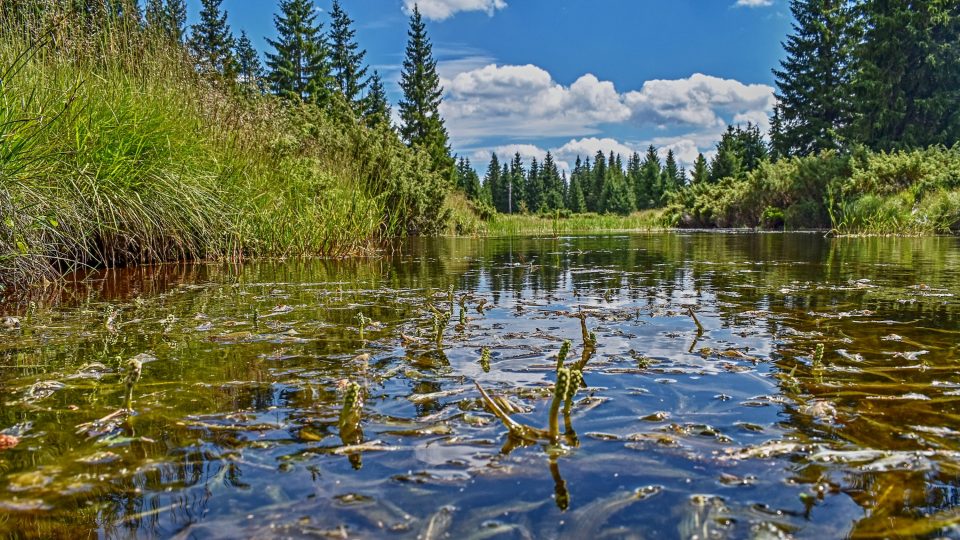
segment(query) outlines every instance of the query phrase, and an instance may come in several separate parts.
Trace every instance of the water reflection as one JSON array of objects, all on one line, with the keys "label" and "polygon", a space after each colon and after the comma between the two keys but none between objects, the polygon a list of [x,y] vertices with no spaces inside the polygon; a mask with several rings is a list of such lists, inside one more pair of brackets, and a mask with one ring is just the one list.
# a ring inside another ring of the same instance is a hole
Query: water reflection
[{"label": "water reflection", "polygon": [[[105,536],[307,536],[320,534],[534,537],[629,536],[633,530],[656,531],[665,536],[955,536],[960,458],[960,381],[956,377],[960,252],[957,238],[825,239],[816,235],[690,233],[530,239],[412,241],[399,256],[351,261],[297,260],[231,265],[168,265],[92,275],[38,302],[7,305],[22,327],[0,331],[0,433],[17,435],[21,444],[0,455],[0,534],[53,538],[78,531]],[[573,341],[568,367],[583,370],[587,383],[563,419],[562,452],[544,442],[520,444],[484,406],[473,381],[513,404],[515,420],[531,426],[548,426],[557,352],[564,339]],[[125,405],[124,362],[147,352],[129,417],[105,432],[76,434],[76,429]],[[432,308],[450,315],[437,341]],[[823,360],[813,361],[817,344],[823,344]]]}]

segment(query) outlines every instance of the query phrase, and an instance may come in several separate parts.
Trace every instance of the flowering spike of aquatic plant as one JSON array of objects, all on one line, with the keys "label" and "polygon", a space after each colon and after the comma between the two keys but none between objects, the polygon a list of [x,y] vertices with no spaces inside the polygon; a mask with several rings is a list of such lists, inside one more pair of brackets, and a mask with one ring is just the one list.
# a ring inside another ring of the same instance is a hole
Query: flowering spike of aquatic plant
[{"label": "flowering spike of aquatic plant", "polygon": [[451,316],[449,312],[442,313],[437,311],[434,315],[434,325],[435,341],[438,346],[442,346],[443,334],[445,328],[449,322],[450,316]]},{"label": "flowering spike of aquatic plant", "polygon": [[464,306],[461,306],[459,314],[459,323],[461,326],[465,326],[467,322],[466,310]]},{"label": "flowering spike of aquatic plant", "polygon": [[355,427],[359,420],[363,404],[361,389],[360,385],[355,382],[350,382],[346,387],[339,418],[339,426],[342,431],[351,427]]},{"label": "flowering spike of aquatic plant", "polygon": [[365,328],[367,324],[368,320],[362,312],[357,314],[359,335],[362,342],[365,340]]},{"label": "flowering spike of aquatic plant", "polygon": [[557,364],[556,368],[558,371],[563,367],[566,357],[569,353],[571,346],[571,342],[565,339],[557,356]]},{"label": "flowering spike of aquatic plant", "polygon": [[134,387],[141,377],[142,371],[142,363],[136,359],[131,359],[126,364],[126,374],[124,378],[125,394],[125,409],[132,410],[132,400]]},{"label": "flowering spike of aquatic plant", "polygon": [[554,390],[549,412],[549,436],[552,443],[555,444],[559,441],[559,418],[560,406],[564,401],[569,391],[569,387],[571,382],[571,374],[569,369],[562,368],[557,371],[557,379]]},{"label": "flowering spike of aquatic plant", "polygon": [[570,378],[564,398],[564,415],[568,416],[572,407],[574,398],[578,390],[584,383],[584,379],[581,370],[572,369],[570,372]]},{"label": "flowering spike of aquatic plant", "polygon": [[481,356],[479,361],[480,365],[484,372],[490,372],[490,361],[491,353],[489,348],[484,347],[481,352]]},{"label": "flowering spike of aquatic plant", "polygon": [[813,367],[820,367],[822,364],[825,349],[823,343],[818,343],[815,350],[813,357]]},{"label": "flowering spike of aquatic plant", "polygon": [[454,292],[454,287],[451,283],[448,288],[448,292],[449,308],[450,312],[452,312],[454,308],[455,299]]}]

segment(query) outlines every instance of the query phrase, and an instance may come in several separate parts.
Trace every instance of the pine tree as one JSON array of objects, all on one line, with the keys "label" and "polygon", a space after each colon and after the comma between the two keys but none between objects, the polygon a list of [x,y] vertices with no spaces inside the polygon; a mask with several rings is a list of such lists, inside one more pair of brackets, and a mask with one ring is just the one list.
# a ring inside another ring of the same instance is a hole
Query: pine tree
[{"label": "pine tree", "polygon": [[338,0],[333,0],[330,16],[329,47],[331,55],[332,72],[336,84],[340,91],[350,104],[357,115],[363,114],[366,110],[362,97],[370,81],[366,79],[367,68],[363,63],[366,51],[360,49],[355,40],[355,31],[352,27],[353,22],[343,10]]},{"label": "pine tree", "polygon": [[201,0],[202,5],[199,24],[192,26],[189,42],[189,48],[197,63],[202,73],[218,73],[229,79],[235,75],[236,71],[233,53],[234,39],[227,21],[227,12],[220,9],[222,0]]},{"label": "pine tree", "polygon": [[697,158],[694,163],[694,167],[691,176],[691,185],[706,183],[710,181],[710,170],[707,161],[702,153],[699,153]]},{"label": "pine tree", "polygon": [[858,141],[878,150],[919,147],[935,144],[953,145],[960,137],[960,12],[957,0],[866,0],[861,7],[866,32],[856,54],[857,72],[854,85],[859,113],[854,132]]},{"label": "pine tree", "polygon": [[427,34],[419,10],[415,5],[411,18],[405,57],[400,85],[403,91],[403,97],[399,104],[400,126],[400,134],[410,146],[420,148],[426,151],[432,160],[435,172],[449,169],[451,165],[448,136],[444,123],[439,111],[443,91],[436,69],[437,64],[432,53],[432,46]]},{"label": "pine tree", "polygon": [[245,31],[241,31],[240,38],[237,40],[234,53],[236,60],[238,81],[246,88],[258,91],[262,91],[263,68],[258,54],[251,42]]},{"label": "pine tree", "polygon": [[378,72],[375,70],[369,81],[369,91],[364,99],[363,110],[364,108],[363,116],[368,126],[371,127],[378,125],[390,125],[391,110],[382,81]]},{"label": "pine tree", "polygon": [[270,69],[268,77],[273,92],[282,97],[299,99],[325,106],[329,104],[332,85],[329,58],[325,40],[322,33],[322,24],[317,21],[312,0],[280,0],[280,14],[274,16],[274,21],[277,31],[277,40],[267,39],[268,43],[275,49],[275,53],[267,53],[267,64]]},{"label": "pine tree", "polygon": [[771,139],[777,155],[788,156],[813,154],[823,150],[839,148],[843,142],[843,133],[848,130],[852,120],[853,105],[851,97],[852,55],[857,38],[854,12],[848,0],[791,0],[790,7],[794,17],[793,30],[783,45],[788,57],[780,62],[782,68],[773,70],[777,85],[775,117],[771,131]]}]

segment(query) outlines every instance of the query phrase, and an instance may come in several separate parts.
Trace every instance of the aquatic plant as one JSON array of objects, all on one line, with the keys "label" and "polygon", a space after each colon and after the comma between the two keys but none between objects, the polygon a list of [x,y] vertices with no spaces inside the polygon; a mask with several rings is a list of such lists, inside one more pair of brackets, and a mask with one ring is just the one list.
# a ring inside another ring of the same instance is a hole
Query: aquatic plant
[{"label": "aquatic plant", "polygon": [[825,350],[823,343],[817,343],[812,359],[812,366],[819,368],[822,364],[823,358]]},{"label": "aquatic plant", "polygon": [[124,379],[125,397],[124,408],[129,411],[132,410],[132,403],[134,387],[141,377],[142,371],[142,362],[135,358],[127,361],[126,364],[126,373]]},{"label": "aquatic plant", "polygon": [[689,315],[693,320],[696,325],[698,332],[698,337],[704,333],[704,329],[692,307],[688,306],[687,310]]},{"label": "aquatic plant", "polygon": [[564,365],[565,360],[570,350],[571,346],[571,342],[568,340],[564,340],[560,350],[557,355],[557,361],[556,370],[559,371]]},{"label": "aquatic plant", "polygon": [[433,315],[433,326],[435,343],[436,343],[438,347],[442,347],[444,331],[449,322],[451,315],[449,312],[443,312],[435,311]]},{"label": "aquatic plant", "polygon": [[483,347],[481,352],[481,356],[479,360],[479,364],[484,372],[490,372],[490,361],[491,353],[489,347]]},{"label": "aquatic plant", "polygon": [[358,330],[359,336],[361,341],[365,341],[365,328],[370,321],[362,312],[358,312],[356,317],[358,321]]},{"label": "aquatic plant", "polygon": [[550,441],[555,445],[559,439],[559,414],[561,405],[567,398],[571,381],[571,375],[568,368],[560,368],[556,373],[556,381],[549,410],[549,433]]}]

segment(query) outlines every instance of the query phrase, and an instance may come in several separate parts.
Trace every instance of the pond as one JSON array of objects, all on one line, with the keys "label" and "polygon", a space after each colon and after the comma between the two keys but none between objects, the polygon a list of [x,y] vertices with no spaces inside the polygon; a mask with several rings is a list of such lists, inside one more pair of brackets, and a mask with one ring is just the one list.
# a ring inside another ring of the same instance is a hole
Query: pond
[{"label": "pond", "polygon": [[[956,238],[827,239],[817,234],[677,233],[510,239],[441,239],[409,243],[391,255],[373,259],[261,261],[245,264],[166,265],[95,274],[39,304],[19,307],[0,326],[0,537],[89,537],[628,538],[718,538],[960,536],[960,376],[957,372],[960,320],[960,241]],[[569,396],[552,397],[564,340],[571,342],[564,373],[581,368],[583,381],[567,385]],[[506,418],[492,414],[481,388]]]}]

